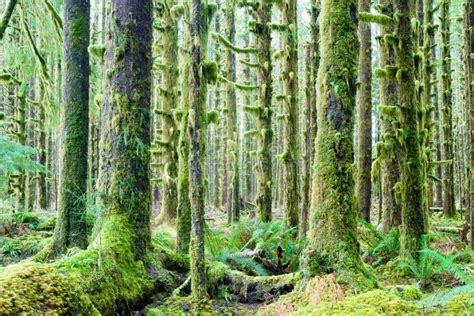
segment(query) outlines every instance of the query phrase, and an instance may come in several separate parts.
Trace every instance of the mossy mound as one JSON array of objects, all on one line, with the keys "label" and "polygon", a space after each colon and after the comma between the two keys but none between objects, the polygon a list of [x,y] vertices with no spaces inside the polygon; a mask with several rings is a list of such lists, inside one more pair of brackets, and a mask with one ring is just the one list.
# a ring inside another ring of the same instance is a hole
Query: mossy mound
[{"label": "mossy mound", "polygon": [[52,266],[29,262],[25,262],[17,265],[13,265],[4,270],[0,276],[0,315],[7,315],[34,314],[53,314],[60,315],[64,314],[79,315],[99,315],[97,310],[82,290],[75,286],[75,284],[55,270]]},{"label": "mossy mound", "polygon": [[[131,237],[133,234],[125,218],[120,216],[111,216],[103,225],[93,242],[87,250],[79,251],[73,255],[48,264],[30,263],[22,263],[8,267],[8,271],[2,273],[2,281],[0,281],[0,297],[5,303],[0,305],[0,315],[14,315],[36,311],[54,314],[87,315],[99,312],[107,315],[126,310],[142,304],[151,294],[152,290],[159,289],[168,290],[175,287],[172,275],[162,267],[157,255],[150,252],[145,261],[135,259],[132,249]],[[42,297],[44,290],[43,285],[47,286],[50,293],[46,299]],[[16,288],[12,285],[25,283],[29,286]],[[25,270],[33,272],[24,274],[25,269],[29,265],[33,268]],[[65,294],[55,295],[57,289]],[[16,304],[21,296],[22,304]]]}]

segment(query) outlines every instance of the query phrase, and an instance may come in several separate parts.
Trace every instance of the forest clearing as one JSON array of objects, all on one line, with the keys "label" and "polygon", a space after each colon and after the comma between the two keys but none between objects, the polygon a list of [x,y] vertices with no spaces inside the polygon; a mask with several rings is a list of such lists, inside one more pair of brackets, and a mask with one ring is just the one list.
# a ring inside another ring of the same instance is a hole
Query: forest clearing
[{"label": "forest clearing", "polygon": [[0,279],[0,315],[474,315],[474,0],[0,0]]}]

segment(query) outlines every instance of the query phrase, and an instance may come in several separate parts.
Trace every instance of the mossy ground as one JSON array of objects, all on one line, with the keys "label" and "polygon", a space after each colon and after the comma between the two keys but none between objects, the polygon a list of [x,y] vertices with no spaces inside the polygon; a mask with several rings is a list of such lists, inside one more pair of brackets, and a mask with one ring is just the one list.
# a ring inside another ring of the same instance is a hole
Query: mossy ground
[{"label": "mossy ground", "polygon": [[[452,277],[443,273],[436,275],[430,288],[421,291],[414,277],[398,268],[399,260],[395,257],[376,266],[370,261],[364,265],[377,277],[379,288],[360,293],[337,283],[337,278],[332,274],[320,276],[299,283],[299,273],[270,276],[250,276],[246,270],[213,260],[212,249],[208,249],[208,260],[207,269],[210,298],[203,303],[197,304],[191,300],[189,284],[185,284],[188,276],[189,258],[185,255],[174,254],[176,232],[171,227],[161,226],[155,229],[153,244],[156,251],[150,252],[148,262],[135,262],[130,269],[127,263],[134,261],[127,249],[130,245],[118,231],[127,231],[127,225],[117,218],[104,225],[101,235],[87,250],[71,250],[69,254],[58,261],[40,265],[29,260],[0,269],[0,288],[13,288],[15,296],[0,295],[1,305],[13,313],[52,312],[59,314],[75,311],[91,314],[108,313],[113,306],[123,306],[128,302],[136,301],[140,294],[147,291],[153,298],[151,305],[149,299],[129,308],[147,315],[195,315],[200,307],[201,314],[214,315],[392,315],[404,314],[411,315],[427,314],[466,315],[474,314],[474,286],[461,284]],[[0,237],[3,248],[19,249],[22,253],[16,257],[4,255],[2,264],[9,264],[35,254],[49,239],[51,231],[40,231],[21,226],[23,230],[18,234]],[[435,214],[432,219],[433,229],[430,233],[430,247],[448,256],[468,249],[455,232],[438,232],[437,227],[459,227],[463,222],[459,219],[446,220]],[[224,212],[208,210],[208,214],[212,214],[209,228],[218,239],[232,234],[238,227],[229,227],[226,223],[227,216]],[[241,232],[221,243],[227,246],[230,239],[235,237],[238,245],[245,244],[252,239],[255,227],[241,224]],[[474,267],[471,255],[458,258],[472,278]],[[362,251],[366,250],[370,241],[370,233],[360,227]],[[36,225],[49,227],[50,217],[42,217]],[[21,302],[35,302],[33,308]],[[173,290],[184,284],[178,293]],[[243,221],[248,221],[244,212]],[[237,268],[242,271],[231,270]]]}]

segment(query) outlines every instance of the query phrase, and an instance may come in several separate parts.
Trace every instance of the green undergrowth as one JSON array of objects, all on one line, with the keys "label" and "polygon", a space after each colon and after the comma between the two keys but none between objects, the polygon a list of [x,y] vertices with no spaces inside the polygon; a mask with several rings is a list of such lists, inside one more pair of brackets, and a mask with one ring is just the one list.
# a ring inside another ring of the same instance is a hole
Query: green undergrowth
[{"label": "green undergrowth", "polygon": [[43,247],[49,243],[51,239],[52,232],[46,231],[28,231],[30,232],[14,235],[4,236],[0,236],[0,266],[5,266],[19,261],[34,255],[43,249]]},{"label": "green undergrowth", "polygon": [[[141,305],[153,291],[170,291],[176,287],[173,275],[161,266],[160,254],[150,251],[145,261],[135,260],[132,249],[131,238],[133,234],[124,218],[120,216],[112,216],[103,225],[99,233],[87,250],[71,251],[69,255],[50,263],[35,263],[27,261],[8,266],[0,275],[0,315],[17,315],[33,311],[54,314],[87,315],[99,312],[105,314],[129,310],[137,305]],[[51,292],[46,291],[43,287],[47,287]]]}]

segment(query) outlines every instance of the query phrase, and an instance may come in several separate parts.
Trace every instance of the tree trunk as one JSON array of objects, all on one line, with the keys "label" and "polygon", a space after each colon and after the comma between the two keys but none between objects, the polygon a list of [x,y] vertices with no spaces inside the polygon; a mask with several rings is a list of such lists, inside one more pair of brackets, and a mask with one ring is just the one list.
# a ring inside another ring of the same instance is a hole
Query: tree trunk
[{"label": "tree trunk", "polygon": [[[360,43],[359,60],[359,82],[357,94],[358,118],[358,144],[356,194],[360,215],[365,221],[370,222],[370,218],[372,190],[371,176],[372,158],[372,67],[371,26],[369,23],[359,22],[358,31]],[[370,12],[371,0],[359,0],[359,12]]]},{"label": "tree trunk", "polygon": [[[225,89],[227,113],[227,157],[228,179],[229,179],[227,204],[228,214],[228,223],[234,223],[240,220],[240,193],[239,172],[240,168],[239,163],[239,132],[238,128],[239,124],[237,108],[237,104],[235,87],[230,84],[226,84]],[[235,45],[235,0],[226,0],[225,5],[225,16],[226,20],[225,27],[225,35],[227,39],[231,44]],[[232,50],[227,49],[225,59],[225,77],[232,82],[236,82],[236,64],[235,55]]]},{"label": "tree trunk", "polygon": [[[396,106],[398,102],[396,81],[394,73],[390,73],[388,69],[395,64],[395,54],[393,46],[384,39],[386,35],[393,33],[394,29],[393,23],[389,23],[381,26],[381,31],[382,41],[380,47],[380,66],[384,71],[382,76],[379,76],[379,80],[381,113],[381,141],[392,144],[392,149],[383,155],[381,163],[382,204],[383,222],[382,229],[386,232],[393,228],[398,228],[401,223],[401,207],[400,203],[396,197],[397,194],[396,185],[400,180],[400,154],[395,141],[395,130],[393,126],[398,120],[397,116],[392,113],[386,113],[383,111],[384,107],[390,108]],[[380,3],[384,6],[382,13],[388,16],[393,16],[394,11],[392,0],[384,0]]]},{"label": "tree trunk", "polygon": [[470,220],[471,234],[471,249],[474,249],[474,135],[474,88],[473,84],[474,64],[474,60],[472,56],[474,52],[474,6],[470,0],[464,0],[464,59],[465,85],[465,102],[466,124],[467,129],[469,154],[468,155],[468,186],[470,194],[468,198],[468,206],[466,212],[469,216]]},{"label": "tree trunk", "polygon": [[207,119],[207,80],[209,80],[210,70],[209,65],[206,60],[207,50],[209,11],[207,0],[192,0],[190,10],[190,22],[188,26],[191,37],[190,49],[189,98],[188,136],[190,140],[189,167],[191,211],[191,236],[189,249],[191,274],[191,291],[193,296],[198,302],[202,302],[207,296],[207,287],[205,266],[204,233],[205,222],[204,213],[204,186],[203,165],[205,154]]},{"label": "tree trunk", "polygon": [[88,51],[89,41],[90,1],[67,0],[64,4],[64,21],[63,38],[64,46],[62,71],[63,75],[62,106],[62,143],[59,186],[59,206],[53,244],[53,250],[56,255],[65,253],[68,248],[75,247],[83,248],[87,245],[86,206],[87,180],[88,133],[89,115],[89,56]]},{"label": "tree trunk", "polygon": [[452,119],[452,79],[450,31],[450,24],[451,20],[449,11],[450,7],[450,0],[443,0],[440,9],[440,19],[441,23],[440,28],[441,71],[440,82],[442,101],[441,109],[443,138],[442,139],[442,159],[448,163],[442,167],[443,201],[443,212],[445,217],[453,217],[455,214],[454,176],[453,136],[452,131],[453,126]]},{"label": "tree trunk", "polygon": [[354,146],[353,139],[355,100],[357,81],[357,60],[355,56],[359,49],[357,34],[357,6],[355,0],[323,0],[320,19],[321,41],[321,62],[318,75],[318,96],[322,96],[318,101],[318,132],[316,140],[316,153],[313,167],[314,171],[312,191],[312,200],[310,213],[309,248],[307,254],[307,272],[310,276],[322,272],[334,271],[340,282],[362,287],[373,287],[375,282],[365,269],[360,258],[357,236],[357,223],[358,215],[353,203],[354,195],[354,182],[352,172],[352,166],[354,159]]},{"label": "tree trunk", "polygon": [[257,179],[257,186],[256,201],[258,217],[261,221],[267,222],[271,220],[272,214],[272,188],[273,184],[272,173],[272,144],[273,140],[272,121],[272,98],[273,92],[271,46],[271,31],[270,27],[272,3],[266,0],[259,0],[256,4],[256,24],[253,31],[256,37],[258,71],[257,78],[257,84],[259,87],[256,113],[258,134],[257,139],[257,163],[256,167]]},{"label": "tree trunk", "polygon": [[162,46],[161,53],[162,64],[161,79],[161,85],[158,89],[160,98],[161,109],[155,111],[161,118],[161,139],[155,141],[154,146],[159,149],[158,153],[162,159],[161,179],[162,187],[162,199],[161,212],[159,216],[159,222],[172,223],[176,220],[177,200],[177,189],[176,180],[178,176],[178,157],[177,146],[179,135],[176,124],[174,114],[177,108],[178,100],[178,91],[179,71],[175,56],[178,56],[178,17],[173,16],[172,9],[178,2],[175,0],[163,0],[162,7],[162,12],[160,21],[163,28],[161,35]]},{"label": "tree trunk", "polygon": [[394,0],[395,12],[395,33],[398,38],[398,43],[395,47],[398,85],[397,87],[400,116],[400,127],[401,131],[396,134],[400,145],[401,169],[402,228],[401,233],[401,256],[417,258],[420,247],[420,237],[428,231],[427,218],[427,206],[425,184],[426,180],[421,147],[422,142],[418,127],[418,114],[421,110],[420,104],[416,97],[415,72],[413,32],[411,24],[410,1],[406,0]]},{"label": "tree trunk", "polygon": [[282,8],[282,25],[285,25],[287,29],[281,34],[283,50],[282,59],[282,85],[283,97],[282,112],[284,116],[283,121],[283,152],[281,156],[283,164],[283,185],[284,205],[284,222],[287,227],[298,227],[298,206],[300,198],[299,185],[299,144],[298,139],[299,135],[298,70],[298,41],[297,0],[288,0],[283,3]]}]

